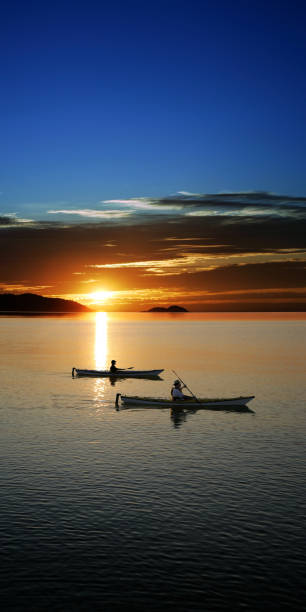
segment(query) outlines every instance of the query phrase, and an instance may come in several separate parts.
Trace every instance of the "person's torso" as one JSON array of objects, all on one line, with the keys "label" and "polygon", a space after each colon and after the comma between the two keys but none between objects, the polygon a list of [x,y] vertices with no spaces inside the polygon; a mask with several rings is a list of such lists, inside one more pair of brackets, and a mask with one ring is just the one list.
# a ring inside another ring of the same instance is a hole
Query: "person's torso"
[{"label": "person's torso", "polygon": [[176,388],[175,387],[172,391],[172,394],[173,398],[182,399],[184,396],[181,390],[180,390]]}]

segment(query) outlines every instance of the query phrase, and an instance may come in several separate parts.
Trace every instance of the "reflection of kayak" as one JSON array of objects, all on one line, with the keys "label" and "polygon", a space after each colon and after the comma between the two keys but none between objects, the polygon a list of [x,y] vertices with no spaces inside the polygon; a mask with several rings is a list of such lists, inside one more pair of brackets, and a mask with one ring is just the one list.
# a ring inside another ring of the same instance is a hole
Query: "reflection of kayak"
[{"label": "reflection of kayak", "polygon": [[164,369],[154,370],[119,370],[116,372],[112,372],[109,370],[98,370],[78,369],[74,367],[72,370],[72,376],[77,375],[77,376],[98,377],[124,378],[128,377],[135,378],[153,378],[158,376]]},{"label": "reflection of kayak", "polygon": [[157,407],[170,408],[174,409],[179,408],[187,408],[198,409],[202,408],[221,409],[227,408],[236,409],[241,409],[246,407],[247,403],[251,401],[255,396],[227,398],[217,398],[213,399],[207,398],[198,398],[198,401],[193,399],[180,401],[180,400],[174,401],[170,399],[143,397],[143,398],[136,396],[125,396],[118,393],[116,397],[116,405],[118,405],[120,397],[124,405],[151,407],[152,408]]}]

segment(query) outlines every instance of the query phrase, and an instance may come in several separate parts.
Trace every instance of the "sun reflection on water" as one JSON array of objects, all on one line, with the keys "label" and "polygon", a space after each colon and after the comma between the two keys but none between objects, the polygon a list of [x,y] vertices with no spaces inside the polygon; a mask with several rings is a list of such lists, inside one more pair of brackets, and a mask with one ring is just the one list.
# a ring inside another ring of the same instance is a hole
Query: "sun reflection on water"
[{"label": "sun reflection on water", "polygon": [[[108,328],[107,312],[96,312],[96,318],[95,343],[94,352],[96,370],[107,370],[108,354]],[[105,397],[107,378],[96,378],[94,387],[95,401],[100,406]]]},{"label": "sun reflection on water", "polygon": [[95,359],[96,369],[107,369],[107,357],[108,353],[107,332],[107,312],[96,312],[96,320],[95,343]]}]

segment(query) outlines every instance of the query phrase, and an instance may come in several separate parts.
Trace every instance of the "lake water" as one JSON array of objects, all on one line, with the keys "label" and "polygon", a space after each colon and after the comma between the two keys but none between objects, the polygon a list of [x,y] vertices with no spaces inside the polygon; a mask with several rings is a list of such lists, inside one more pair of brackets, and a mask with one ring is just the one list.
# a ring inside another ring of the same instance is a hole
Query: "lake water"
[{"label": "lake water", "polygon": [[[305,486],[306,377],[306,315],[122,314],[98,314],[28,317],[0,317],[1,405],[1,600],[5,610],[40,611],[168,611],[283,610],[304,610],[306,493]],[[209,397],[255,395],[248,413],[202,410],[171,415],[169,409],[115,409],[115,394],[168,396],[174,376],[174,369],[196,395]],[[126,379],[112,385],[109,379],[71,377],[71,367],[103,368],[114,358],[119,366],[141,369],[165,368],[161,381]]]}]

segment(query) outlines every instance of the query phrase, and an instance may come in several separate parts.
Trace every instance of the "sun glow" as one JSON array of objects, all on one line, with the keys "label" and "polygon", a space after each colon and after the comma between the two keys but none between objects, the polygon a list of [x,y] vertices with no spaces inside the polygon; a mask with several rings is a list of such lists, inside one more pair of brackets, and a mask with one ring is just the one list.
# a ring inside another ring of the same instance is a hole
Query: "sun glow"
[{"label": "sun glow", "polygon": [[99,291],[88,294],[88,301],[89,301],[93,304],[104,304],[109,301],[113,294],[113,292],[112,291],[108,291],[104,290],[106,291]]}]

